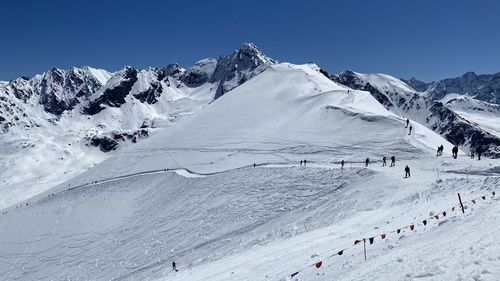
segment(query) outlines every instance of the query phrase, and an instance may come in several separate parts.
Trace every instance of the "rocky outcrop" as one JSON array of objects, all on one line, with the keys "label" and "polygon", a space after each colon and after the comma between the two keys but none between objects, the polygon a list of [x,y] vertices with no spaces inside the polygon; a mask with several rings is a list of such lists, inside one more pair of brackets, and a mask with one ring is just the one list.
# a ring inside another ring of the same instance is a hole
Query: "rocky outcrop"
[{"label": "rocky outcrop", "polygon": [[105,89],[101,95],[97,98],[91,101],[84,109],[84,113],[90,115],[94,115],[98,113],[107,107],[119,107],[126,102],[125,97],[129,94],[132,87],[137,80],[137,70],[130,67],[126,67],[120,74],[121,78],[118,85]]}]

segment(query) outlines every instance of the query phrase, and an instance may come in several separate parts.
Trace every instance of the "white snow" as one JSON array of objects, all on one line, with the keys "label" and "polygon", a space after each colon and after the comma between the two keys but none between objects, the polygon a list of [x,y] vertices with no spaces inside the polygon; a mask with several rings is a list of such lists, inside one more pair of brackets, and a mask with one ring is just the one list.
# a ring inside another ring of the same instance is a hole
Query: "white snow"
[{"label": "white snow", "polygon": [[[465,200],[489,194],[499,185],[500,161],[485,159],[478,161],[462,156],[454,160],[447,153],[452,145],[425,127],[414,122],[412,135],[404,128],[405,120],[386,110],[367,92],[350,90],[329,80],[310,65],[283,64],[269,66],[265,71],[206,106],[200,106],[210,89],[198,89],[179,99],[183,89],[160,97],[178,101],[177,108],[185,117],[138,144],[121,149],[93,168],[19,204],[2,210],[0,217],[0,276],[6,280],[218,280],[289,280],[290,274],[324,258],[321,269],[307,268],[292,280],[496,280],[499,275],[500,248],[495,234],[500,233],[498,201],[493,197],[468,206],[465,215],[451,214],[439,225],[434,220],[424,227],[420,220],[457,204],[456,193],[460,192]],[[351,247],[353,240],[377,235],[413,223],[417,224],[416,231],[399,236],[391,235],[368,246],[368,261],[364,261],[362,247]],[[108,111],[93,118],[107,124],[140,116],[133,108],[126,111]],[[381,167],[381,157],[396,155],[396,167]],[[196,114],[179,102],[191,98],[188,104],[201,102]],[[151,115],[162,113],[158,108],[171,106],[159,100],[159,105],[151,107]],[[445,156],[436,157],[434,149],[442,143],[445,147]],[[412,178],[403,178],[405,164],[411,166]],[[325,259],[345,247],[349,248],[343,256]],[[173,259],[178,263],[179,272],[170,271]],[[340,170],[338,162],[344,158],[347,162],[345,168]],[[370,167],[363,167],[366,156],[371,158]],[[302,159],[308,159],[307,167],[298,167]]]}]

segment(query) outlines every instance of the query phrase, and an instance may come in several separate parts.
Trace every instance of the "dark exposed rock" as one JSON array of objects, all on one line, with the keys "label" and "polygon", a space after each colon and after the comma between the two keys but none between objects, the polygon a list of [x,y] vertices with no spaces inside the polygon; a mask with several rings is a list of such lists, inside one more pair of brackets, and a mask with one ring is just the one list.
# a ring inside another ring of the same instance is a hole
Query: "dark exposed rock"
[{"label": "dark exposed rock", "polygon": [[214,59],[205,59],[199,61],[185,71],[181,78],[182,82],[191,87],[197,87],[205,83],[210,79],[213,74],[218,62]]},{"label": "dark exposed rock", "polygon": [[[218,82],[218,87],[216,91],[214,100],[218,98],[235,87],[243,83],[255,75],[254,71],[259,67],[266,64],[272,64],[276,62],[269,58],[252,43],[245,43],[240,49],[227,56],[223,56],[219,59],[216,67],[209,82],[216,83]],[[230,81],[233,83],[226,83]]]},{"label": "dark exposed rock", "polygon": [[134,97],[141,101],[142,103],[155,104],[160,96],[162,92],[162,88],[161,83],[157,82],[153,82],[155,83],[152,83],[150,88],[143,92],[136,94],[134,94]]},{"label": "dark exposed rock", "polygon": [[444,79],[436,82],[426,83],[413,78],[409,80],[402,80],[419,91],[427,91],[432,98],[436,99],[440,99],[449,94],[454,93],[472,96],[476,99],[492,103],[500,104],[500,73],[492,74],[486,74],[478,75],[473,72],[468,72],[460,77]]},{"label": "dark exposed rock", "polygon": [[110,152],[108,151],[114,150],[118,147],[118,143],[117,141],[105,136],[95,136],[91,138],[90,143],[92,146],[99,147],[101,151],[106,152]]},{"label": "dark exposed rock", "polygon": [[119,107],[126,102],[125,97],[129,94],[132,87],[137,80],[137,70],[130,67],[126,67],[123,72],[123,79],[118,86],[113,88],[107,89],[96,99],[90,102],[88,106],[84,108],[84,113],[90,115],[94,115],[98,113],[108,106],[111,107]]},{"label": "dark exposed rock", "polygon": [[144,138],[148,136],[149,136],[149,131],[145,129],[141,129],[133,132],[132,133],[128,132],[114,131],[112,132],[112,136],[114,140],[118,140],[122,141],[129,140],[135,143],[140,139]]}]

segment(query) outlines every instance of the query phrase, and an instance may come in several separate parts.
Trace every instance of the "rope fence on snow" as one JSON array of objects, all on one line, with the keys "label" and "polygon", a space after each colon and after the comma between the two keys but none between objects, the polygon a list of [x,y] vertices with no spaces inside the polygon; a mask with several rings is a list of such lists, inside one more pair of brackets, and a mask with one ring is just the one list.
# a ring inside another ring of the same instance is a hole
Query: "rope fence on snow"
[{"label": "rope fence on snow", "polygon": [[457,213],[460,208],[461,213],[465,213],[465,209],[464,205],[470,203],[474,205],[481,201],[489,199],[495,198],[496,192],[492,190],[488,195],[484,195],[467,201],[462,201],[459,193],[458,192],[459,203],[445,210],[424,218],[417,222],[388,231],[383,232],[378,235],[354,240],[350,246],[337,250],[333,250],[331,255],[327,256],[324,258],[295,271],[288,277],[292,279],[300,273],[310,268],[321,268],[325,261],[333,258],[337,256],[342,256],[344,252],[362,244],[364,248],[364,258],[366,261],[366,244],[372,245],[377,240],[384,240],[390,235],[394,234],[398,235],[409,230],[410,232],[415,230],[417,226],[427,226],[431,220],[435,220],[437,221],[451,216]]}]

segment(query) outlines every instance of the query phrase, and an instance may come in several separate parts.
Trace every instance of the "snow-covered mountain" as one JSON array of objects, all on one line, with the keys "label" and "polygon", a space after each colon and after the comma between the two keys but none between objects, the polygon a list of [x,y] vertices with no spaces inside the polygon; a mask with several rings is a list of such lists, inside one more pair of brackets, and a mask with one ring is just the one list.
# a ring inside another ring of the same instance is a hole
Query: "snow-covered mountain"
[{"label": "snow-covered mountain", "polygon": [[[470,95],[462,96],[455,94],[438,95],[429,90],[421,92],[416,90],[400,79],[384,74],[363,74],[350,71],[345,71],[337,75],[328,75],[333,80],[355,89],[367,90],[386,108],[402,117],[407,117],[428,127],[443,136],[453,144],[461,147],[466,151],[475,151],[479,150],[491,157],[500,157],[500,139],[498,133],[497,125],[500,121],[500,106],[472,98]],[[415,82],[413,84],[418,86],[419,84]]]},{"label": "snow-covered mountain", "polygon": [[[430,128],[432,124],[443,124],[449,130],[458,124],[439,121],[432,108],[447,110],[462,120],[472,113],[480,130],[490,129],[493,135],[497,126],[486,121],[497,116],[496,106],[462,95],[448,95],[437,101],[397,79],[386,75],[348,72],[333,77],[314,64],[299,65],[280,63],[268,58],[251,43],[232,54],[218,59],[205,59],[186,69],[174,64],[162,68],[135,69],[128,66],[117,72],[94,71],[83,76],[101,85],[76,98],[61,93],[52,98],[55,106],[46,106],[29,78],[18,82],[20,88],[32,93],[26,102],[14,95],[13,82],[1,83],[4,121],[10,122],[2,136],[1,156],[2,202],[0,220],[0,276],[6,280],[176,280],[181,281],[328,280],[449,280],[460,279],[495,280],[500,274],[498,263],[498,211],[499,159],[472,160],[461,151],[457,160],[450,157],[451,143]],[[352,243],[360,238],[373,239],[365,258],[361,246]],[[382,165],[383,156],[396,156],[395,167]],[[457,191],[465,203],[465,215],[458,210]],[[446,148],[442,157],[435,157],[435,148],[441,144]],[[405,127],[405,120],[412,113],[412,134]],[[406,164],[411,170],[411,177],[403,177]],[[171,262],[176,260],[179,271],[172,271]],[[74,81],[57,85],[70,88]]]},{"label": "snow-covered mountain", "polygon": [[444,79],[443,80],[427,83],[418,80],[414,78],[407,80],[402,80],[420,92],[424,92],[435,99],[440,99],[449,94],[457,94],[466,95],[482,101],[496,104],[500,104],[500,73],[492,74],[482,74],[478,75],[473,72],[468,72],[460,77]]},{"label": "snow-covered mountain", "polygon": [[[147,280],[172,277],[167,268],[173,258],[180,264],[194,268],[243,252],[326,226],[330,226],[358,210],[376,208],[381,197],[392,195],[391,203],[405,209],[409,201],[403,199],[414,195],[404,191],[394,200],[396,184],[385,190],[362,188],[377,201],[372,204],[357,200],[351,192],[358,192],[376,172],[360,168],[366,157],[370,157],[378,168],[382,156],[396,155],[398,163],[433,154],[435,145],[452,145],[424,126],[415,123],[413,135],[408,135],[404,127],[404,119],[385,109],[369,92],[354,90],[334,82],[324,76],[315,64],[297,65],[282,63],[271,65],[258,75],[221,96],[189,118],[185,118],[132,146],[125,147],[96,166],[40,195],[23,202],[20,208],[10,208],[0,221],[0,227],[9,229],[0,235],[8,252],[14,255],[20,254],[17,244],[32,237],[44,237],[43,241],[32,243],[31,248],[42,254],[32,259],[20,259],[15,262],[15,268],[30,268],[30,272],[19,271],[0,264],[0,271],[13,280],[22,280],[33,273],[39,278],[46,275],[58,279],[85,280]],[[175,277],[185,280],[255,280],[241,272],[237,276],[219,276],[216,271],[204,276],[196,270]],[[268,272],[259,271],[257,280],[264,280],[267,272],[273,280],[284,280],[283,269]],[[303,158],[308,161],[308,167],[321,169],[309,173],[296,166]],[[349,163],[345,171],[331,170],[342,158]],[[350,206],[338,209],[328,198],[338,198],[336,194],[346,201],[338,206]],[[13,217],[30,223],[16,226],[11,224]],[[398,184],[405,179],[395,174],[386,179],[397,178]],[[321,220],[310,220],[316,215],[321,215]],[[345,188],[349,194],[340,195]]]},{"label": "snow-covered mountain", "polygon": [[[0,127],[3,133],[0,135],[1,153],[0,167],[2,167],[0,189],[5,189],[7,194],[0,201],[0,206],[8,205],[14,193],[20,190],[27,196],[33,194],[29,190],[43,186],[48,187],[57,182],[61,182],[108,157],[98,150],[106,152],[114,150],[121,144],[133,143],[155,132],[155,128],[159,128],[169,126],[185,116],[191,115],[222,95],[258,74],[275,62],[264,54],[254,44],[248,43],[228,56],[222,56],[218,59],[204,59],[185,69],[176,64],[161,68],[136,69],[128,66],[116,72],[112,72],[86,67],[63,70],[54,68],[45,73],[31,78],[21,77],[13,81],[0,84]],[[44,169],[48,163],[60,163],[49,170]]]}]

